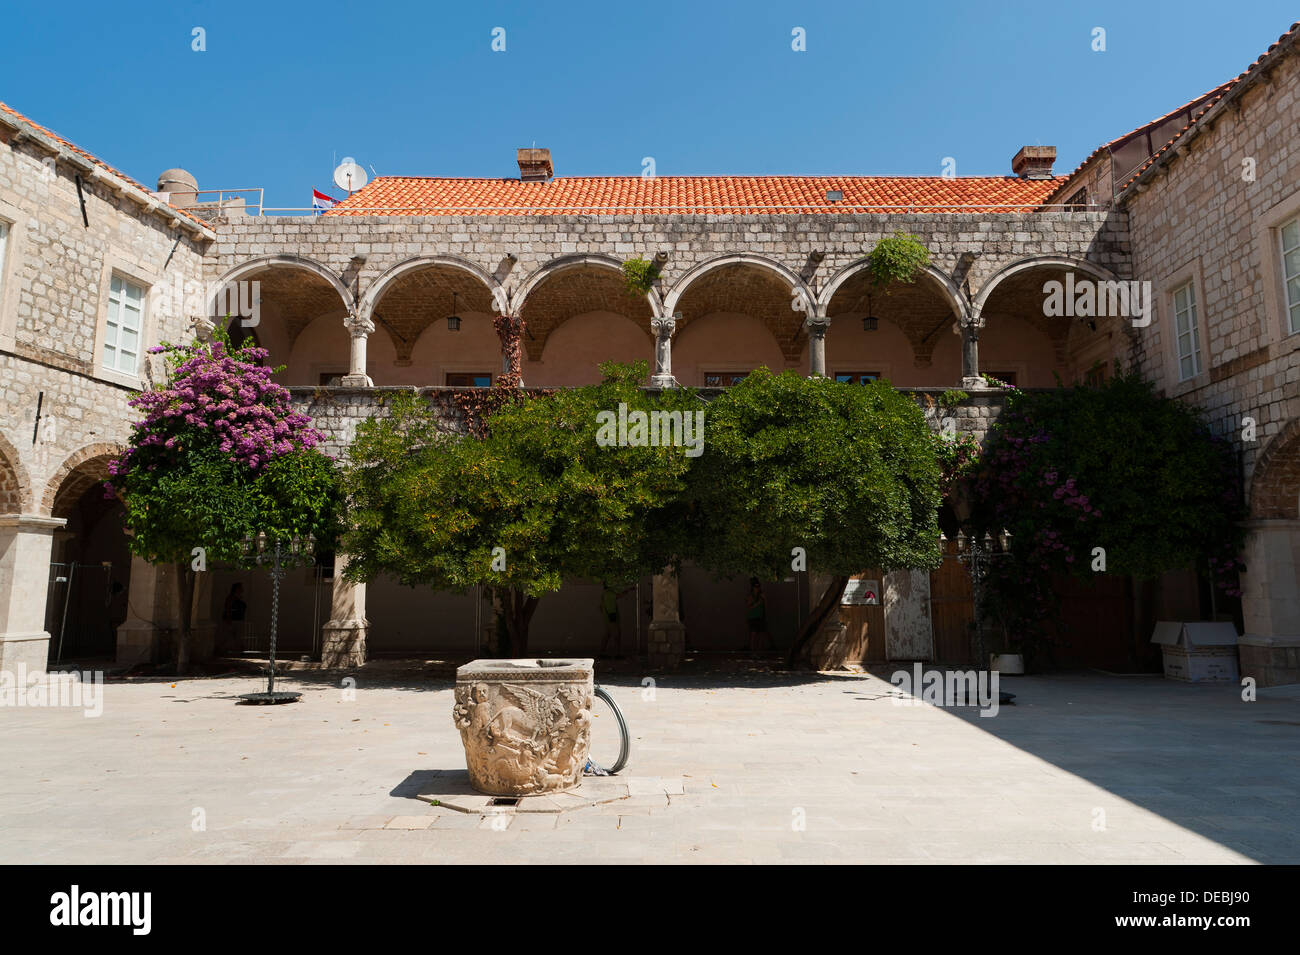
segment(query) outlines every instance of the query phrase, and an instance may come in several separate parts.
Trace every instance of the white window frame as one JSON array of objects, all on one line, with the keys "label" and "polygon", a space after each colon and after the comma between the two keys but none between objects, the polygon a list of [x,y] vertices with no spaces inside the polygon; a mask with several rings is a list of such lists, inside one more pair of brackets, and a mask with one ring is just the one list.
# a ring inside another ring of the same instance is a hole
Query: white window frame
[{"label": "white window frame", "polygon": [[0,245],[0,348],[11,349],[15,346],[17,325],[18,293],[22,278],[20,266],[24,255],[25,230],[19,224],[26,220],[26,213],[0,196],[0,223],[6,227],[6,235]]},{"label": "white window frame", "polygon": [[[145,352],[146,306],[148,287],[114,269],[110,276],[103,338],[97,358],[99,367],[109,372],[133,377],[138,377]],[[121,334],[124,329],[123,314],[126,308],[126,294],[129,289],[136,289],[140,292],[135,308],[137,325],[132,330],[136,337],[134,351],[126,352],[121,343]],[[128,367],[124,365],[123,352],[135,356]],[[114,288],[120,283],[120,292]],[[110,351],[114,357],[110,361]]]},{"label": "white window frame", "polygon": [[[1280,224],[1277,229],[1278,253],[1278,268],[1282,283],[1285,335],[1300,333],[1300,291],[1293,297],[1290,284],[1294,280],[1300,287],[1300,266],[1292,273],[1288,272],[1286,259],[1288,253],[1297,253],[1300,258],[1300,216],[1296,216]],[[1295,230],[1295,243],[1288,248],[1285,231],[1293,226]]]},{"label": "white window frame", "polygon": [[[1199,375],[1203,369],[1203,364],[1195,281],[1190,278],[1171,290],[1171,309],[1174,320],[1174,350],[1180,383],[1188,381]],[[1180,309],[1177,298],[1183,291],[1187,293],[1187,305]],[[1191,360],[1192,370],[1188,373],[1184,369],[1185,360]],[[1184,352],[1184,341],[1190,342],[1190,349]]]}]

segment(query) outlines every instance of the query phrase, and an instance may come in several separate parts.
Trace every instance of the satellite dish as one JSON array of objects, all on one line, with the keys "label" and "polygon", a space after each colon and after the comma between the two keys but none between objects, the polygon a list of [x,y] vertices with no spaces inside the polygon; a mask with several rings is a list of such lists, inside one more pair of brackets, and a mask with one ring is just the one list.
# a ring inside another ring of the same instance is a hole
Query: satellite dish
[{"label": "satellite dish", "polygon": [[365,170],[350,157],[345,157],[334,172],[334,182],[341,189],[345,190],[350,194],[366,185],[368,178]]}]

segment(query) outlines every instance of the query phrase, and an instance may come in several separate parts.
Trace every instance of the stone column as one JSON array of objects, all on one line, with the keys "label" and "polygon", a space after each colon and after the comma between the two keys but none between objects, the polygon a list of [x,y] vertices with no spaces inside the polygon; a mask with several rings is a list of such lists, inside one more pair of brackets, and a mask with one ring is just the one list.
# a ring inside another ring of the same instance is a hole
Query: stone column
[{"label": "stone column", "polygon": [[1242,557],[1248,569],[1240,574],[1244,631],[1238,646],[1241,676],[1254,678],[1260,686],[1300,683],[1300,520],[1253,520],[1247,523],[1248,534]]},{"label": "stone column", "polygon": [[962,388],[968,390],[984,388],[985,384],[979,372],[978,347],[979,333],[982,326],[982,321],[962,322],[960,326],[962,338]]},{"label": "stone column", "polygon": [[522,342],[526,322],[520,316],[498,315],[493,320],[494,327],[501,342],[502,350],[502,375],[507,383],[519,387],[523,387],[522,368],[523,359]]},{"label": "stone column", "polygon": [[342,574],[349,560],[346,554],[336,554],[335,558],[330,620],[322,626],[322,666],[329,668],[341,668],[361,666],[366,660],[366,639],[369,623],[365,616],[366,584],[347,581]]},{"label": "stone column", "polygon": [[652,590],[653,619],[648,628],[647,645],[647,664],[655,669],[672,669],[680,665],[685,655],[686,643],[686,631],[679,614],[679,583],[677,575],[667,569],[662,573],[653,577]]},{"label": "stone column", "polygon": [[128,618],[117,629],[116,663],[126,665],[159,662],[164,642],[176,635],[178,624],[178,599],[174,567],[170,565],[155,565],[133,555],[128,592]]},{"label": "stone column", "polygon": [[0,672],[18,674],[20,664],[29,677],[45,673],[49,650],[50,634],[44,630],[53,533],[65,524],[65,520],[22,514],[0,515]]},{"label": "stone column", "polygon": [[367,336],[375,330],[374,322],[354,316],[346,325],[351,336],[350,368],[349,374],[343,377],[342,382],[345,387],[373,387],[373,382],[367,373]]},{"label": "stone column", "polygon": [[826,376],[825,349],[825,338],[829,325],[829,319],[819,318],[821,319],[809,319],[804,322],[809,334],[809,342],[810,362],[809,377]]},{"label": "stone column", "polygon": [[671,364],[671,341],[675,331],[678,315],[653,318],[651,323],[655,336],[655,372],[650,380],[651,386],[663,388],[675,387],[677,383],[672,373]]}]

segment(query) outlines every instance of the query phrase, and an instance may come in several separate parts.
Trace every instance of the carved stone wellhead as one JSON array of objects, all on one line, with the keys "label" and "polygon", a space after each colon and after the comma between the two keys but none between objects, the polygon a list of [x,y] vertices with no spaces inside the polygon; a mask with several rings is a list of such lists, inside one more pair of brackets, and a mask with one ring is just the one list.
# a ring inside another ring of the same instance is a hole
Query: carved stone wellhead
[{"label": "carved stone wellhead", "polygon": [[471,786],[488,795],[519,796],[568,790],[579,785],[589,752],[594,685],[594,661],[590,659],[481,659],[458,668],[453,719],[462,736]]}]

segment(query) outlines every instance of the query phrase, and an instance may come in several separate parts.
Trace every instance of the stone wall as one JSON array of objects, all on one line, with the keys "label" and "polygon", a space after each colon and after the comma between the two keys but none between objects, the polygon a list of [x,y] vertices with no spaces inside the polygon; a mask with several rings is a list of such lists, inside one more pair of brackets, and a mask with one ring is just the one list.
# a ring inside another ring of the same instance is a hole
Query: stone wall
[{"label": "stone wall", "polygon": [[[1134,247],[1133,278],[1152,281],[1156,299],[1156,320],[1141,332],[1144,372],[1167,392],[1202,407],[1218,433],[1240,435],[1243,417],[1257,421],[1256,440],[1239,442],[1248,479],[1260,452],[1300,411],[1300,347],[1286,328],[1281,283],[1276,270],[1278,221],[1300,213],[1300,145],[1282,130],[1294,131],[1300,123],[1300,56],[1282,58],[1270,80],[1247,90],[1238,107],[1213,111],[1199,124],[1204,131],[1186,146],[1165,172],[1157,173],[1144,190],[1127,198]],[[1171,299],[1173,289],[1190,279],[1195,285],[1202,336],[1202,372],[1189,381],[1180,382],[1176,366]]]},{"label": "stone wall", "polygon": [[[143,349],[164,340],[182,340],[189,335],[190,319],[167,290],[201,282],[207,242],[122,194],[108,182],[51,155],[40,143],[5,132],[0,139],[0,217],[9,227],[0,269],[0,430],[7,467],[0,463],[0,485],[23,485],[4,494],[9,507],[17,497],[25,509],[48,514],[46,487],[72,456],[90,446],[113,446],[126,439],[133,413],[126,403],[131,388],[140,386],[149,373],[148,360],[142,360],[140,377],[104,371],[98,354],[112,275],[118,273],[153,292],[145,307]],[[84,220],[75,177],[81,175],[85,209]],[[42,418],[35,420],[39,399]]]},{"label": "stone wall", "polygon": [[[667,291],[692,268],[720,256],[739,253],[771,259],[797,275],[804,270],[813,251],[826,254],[810,280],[814,288],[824,284],[840,269],[861,259],[879,239],[900,230],[918,235],[930,250],[936,267],[968,284],[971,296],[1002,267],[1021,259],[1049,254],[1082,258],[1126,276],[1129,251],[1127,226],[1122,213],[1049,213],[1024,214],[800,215],[600,215],[390,217],[328,216],[306,217],[238,217],[219,223],[215,253],[205,264],[207,278],[215,280],[247,262],[264,256],[291,255],[306,257],[342,276],[356,256],[366,256],[354,286],[354,297],[364,296],[369,286],[390,268],[422,256],[443,255],[461,258],[496,276],[507,254],[518,257],[502,284],[516,290],[545,265],[567,255],[605,255],[619,260],[665,252],[670,256],[660,282]],[[969,268],[958,268],[963,256],[974,256]]]}]

